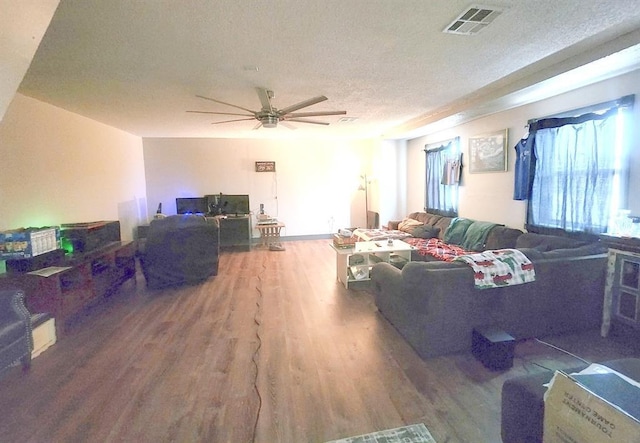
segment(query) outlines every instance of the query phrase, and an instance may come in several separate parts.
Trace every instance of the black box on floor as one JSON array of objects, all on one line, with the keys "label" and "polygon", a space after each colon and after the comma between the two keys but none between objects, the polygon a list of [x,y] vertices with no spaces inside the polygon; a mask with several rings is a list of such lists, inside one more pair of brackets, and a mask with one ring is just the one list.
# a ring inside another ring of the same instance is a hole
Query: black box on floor
[{"label": "black box on floor", "polygon": [[513,359],[515,344],[514,338],[509,334],[494,326],[474,327],[472,334],[472,354],[488,368],[492,370],[502,370],[507,369],[513,366]]}]

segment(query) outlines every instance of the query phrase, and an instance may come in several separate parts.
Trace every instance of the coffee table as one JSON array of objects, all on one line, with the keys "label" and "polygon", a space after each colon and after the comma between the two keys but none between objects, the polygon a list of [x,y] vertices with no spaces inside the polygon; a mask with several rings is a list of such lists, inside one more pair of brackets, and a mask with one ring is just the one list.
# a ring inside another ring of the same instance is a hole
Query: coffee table
[{"label": "coffee table", "polygon": [[356,242],[353,247],[345,248],[341,248],[331,244],[336,253],[336,271],[337,279],[348,289],[351,284],[370,280],[370,270],[373,265],[380,262],[394,263],[395,264],[399,262],[404,263],[411,261],[411,254],[412,246],[400,240],[394,240],[390,241],[384,240],[382,241]]}]

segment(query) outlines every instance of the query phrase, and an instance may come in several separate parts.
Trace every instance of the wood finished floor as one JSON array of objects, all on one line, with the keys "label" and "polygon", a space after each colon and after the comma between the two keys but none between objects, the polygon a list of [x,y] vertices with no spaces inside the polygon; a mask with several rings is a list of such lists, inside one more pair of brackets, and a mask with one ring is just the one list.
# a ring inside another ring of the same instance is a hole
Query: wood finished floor
[{"label": "wood finished floor", "polygon": [[[119,292],[78,319],[64,338],[33,361],[29,374],[14,367],[0,375],[0,441],[13,442],[321,442],[423,421],[438,443],[455,442],[484,443],[500,442],[500,394],[503,381],[513,376],[541,370],[539,365],[564,369],[579,363],[575,358],[531,340],[517,344],[514,368],[504,372],[489,372],[468,353],[421,360],[377,310],[372,297],[366,290],[348,291],[335,280],[335,256],[327,240],[285,242],[286,251],[224,252],[221,256],[219,275],[198,286],[149,292],[139,274],[137,286],[128,282]],[[591,361],[640,355],[640,348],[620,338],[602,339],[595,330],[583,334],[545,339]]]}]

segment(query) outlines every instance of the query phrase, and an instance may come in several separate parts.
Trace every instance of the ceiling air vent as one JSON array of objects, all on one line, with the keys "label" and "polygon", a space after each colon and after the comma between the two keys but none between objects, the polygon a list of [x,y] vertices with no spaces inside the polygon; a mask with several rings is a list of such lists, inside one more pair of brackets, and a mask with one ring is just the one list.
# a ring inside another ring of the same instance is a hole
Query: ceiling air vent
[{"label": "ceiling air vent", "polygon": [[490,24],[502,11],[496,8],[476,5],[473,5],[466,10],[443,30],[444,33],[449,33],[463,35],[471,35],[476,34]]}]

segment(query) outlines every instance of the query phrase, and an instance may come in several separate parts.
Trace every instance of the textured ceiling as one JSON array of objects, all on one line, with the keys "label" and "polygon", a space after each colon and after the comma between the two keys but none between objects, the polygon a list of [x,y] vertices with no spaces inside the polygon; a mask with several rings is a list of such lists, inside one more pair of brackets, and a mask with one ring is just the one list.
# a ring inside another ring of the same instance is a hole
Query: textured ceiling
[{"label": "textured ceiling", "polygon": [[[372,137],[401,134],[462,111],[486,104],[576,67],[640,43],[640,9],[637,0],[570,0],[492,1],[487,4],[504,10],[489,27],[474,36],[447,35],[441,31],[471,3],[458,0],[269,0],[62,0],[18,92],[143,137],[262,137],[311,136]],[[254,130],[255,121],[210,125],[227,117],[191,114],[185,110],[235,112],[239,110],[195,97],[200,94],[254,110],[261,108],[255,87],[264,87],[274,91],[273,104],[279,109],[321,94],[330,98],[303,111],[345,110],[356,122],[339,123],[340,116],[315,118],[330,123],[330,127],[295,123],[296,131],[283,127]]]}]

